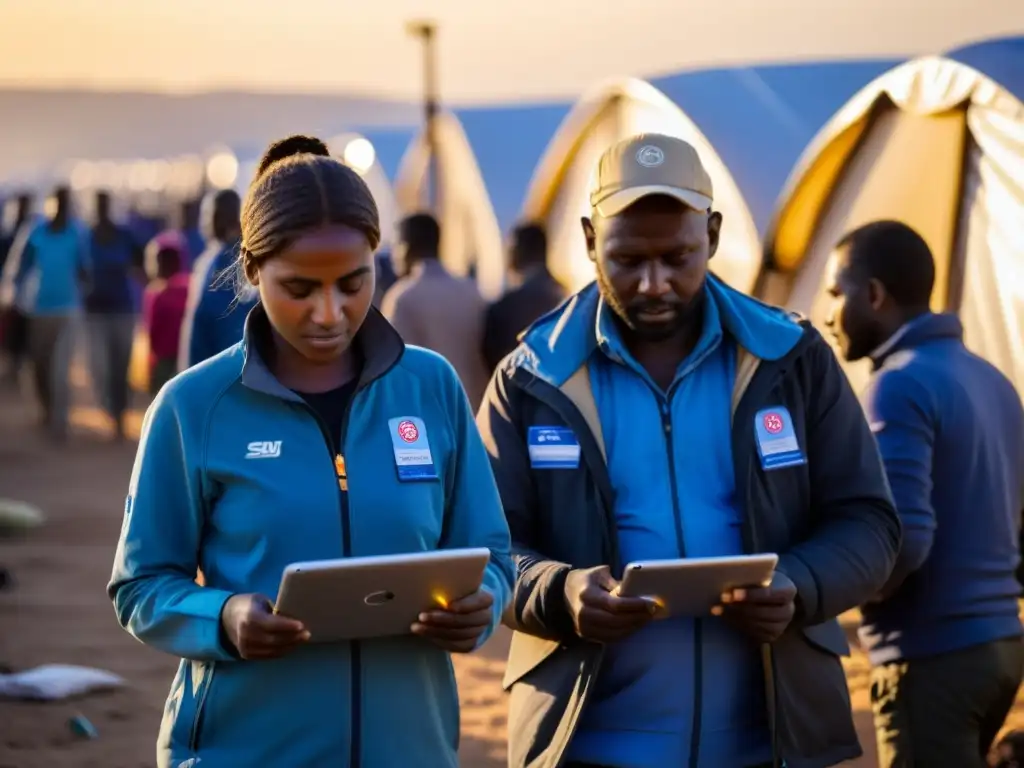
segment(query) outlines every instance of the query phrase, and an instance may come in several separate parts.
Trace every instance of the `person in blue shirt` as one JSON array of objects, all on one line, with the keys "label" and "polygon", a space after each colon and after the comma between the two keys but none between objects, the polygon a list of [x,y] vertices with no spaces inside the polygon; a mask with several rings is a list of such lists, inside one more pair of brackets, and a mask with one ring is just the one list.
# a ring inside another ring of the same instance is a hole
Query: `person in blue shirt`
[{"label": "person in blue shirt", "polygon": [[180,371],[197,364],[236,344],[241,338],[247,314],[257,301],[253,291],[237,292],[230,276],[236,258],[240,234],[239,230],[240,198],[234,190],[223,190],[214,194],[210,208],[212,239],[203,253],[193,264],[189,295],[181,334],[178,367]]},{"label": "person in blue shirt", "polygon": [[143,251],[127,228],[114,221],[111,208],[112,202],[109,192],[101,191],[96,194],[96,220],[90,234],[91,278],[85,297],[86,323],[92,378],[98,401],[113,421],[116,440],[123,440],[125,435],[125,417],[130,399],[128,375],[134,340],[136,321],[135,293],[144,281]]},{"label": "person in blue shirt", "polygon": [[[509,763],[512,768],[748,768],[760,766],[823,768],[860,755],[841,658],[850,651],[836,617],[875,594],[890,574],[901,535],[876,446],[861,408],[826,341],[808,324],[733,290],[708,272],[724,219],[713,208],[713,185],[694,147],[677,138],[647,133],[615,143],[600,158],[583,233],[598,279],[532,325],[495,372],[477,420],[499,484],[518,568],[514,600],[505,620],[514,631],[504,683],[509,687]],[[772,582],[727,592],[705,615],[658,616],[656,602],[615,594],[625,565],[637,561],[766,553],[779,555]]]},{"label": "person in blue shirt", "polygon": [[187,242],[189,250],[187,255],[188,259],[184,266],[189,272],[194,263],[206,249],[206,241],[200,228],[201,200],[186,200],[181,207],[181,232]]},{"label": "person in blue shirt", "polygon": [[[158,744],[159,768],[199,765],[208,768],[267,765],[354,768],[404,768],[410,765],[456,768],[459,733],[458,699],[449,653],[473,651],[492,634],[508,601],[513,577],[509,536],[492,473],[467,400],[452,366],[432,352],[407,345],[371,304],[374,288],[373,251],[380,239],[377,208],[366,184],[315,139],[298,135],[271,145],[260,164],[242,212],[241,268],[261,299],[248,316],[243,341],[172,379],[160,392],[145,417],[109,589],[120,623],[140,641],[182,659],[169,696]],[[300,622],[274,614],[273,605],[283,569],[291,562],[484,546],[492,553],[481,590],[419,616],[406,637],[319,645]],[[411,458],[403,447],[412,434],[420,451]]]},{"label": "person in blue shirt", "polygon": [[864,225],[841,238],[830,261],[828,284],[832,305],[828,322],[847,360],[869,359],[874,370],[862,401],[879,445],[905,535],[894,572],[877,597],[862,608],[861,641],[872,662],[872,695],[880,763],[883,768],[910,765],[985,766],[991,745],[1011,708],[1024,673],[1024,647],[1018,601],[1022,589],[1017,577],[1024,491],[1024,414],[1019,393],[997,368],[965,348],[962,325],[956,316],[929,311],[935,280],[935,262],[926,241],[906,223],[881,220]]},{"label": "person in blue shirt", "polygon": [[71,190],[60,185],[49,202],[51,209],[48,216],[33,224],[27,224],[26,236],[17,243],[6,267],[13,275],[12,286],[15,300],[29,318],[29,348],[36,393],[43,411],[43,422],[52,438],[61,441],[67,436],[70,401],[70,368],[73,351],[76,322],[82,310],[82,298],[90,277],[90,261],[87,229],[73,216]]}]

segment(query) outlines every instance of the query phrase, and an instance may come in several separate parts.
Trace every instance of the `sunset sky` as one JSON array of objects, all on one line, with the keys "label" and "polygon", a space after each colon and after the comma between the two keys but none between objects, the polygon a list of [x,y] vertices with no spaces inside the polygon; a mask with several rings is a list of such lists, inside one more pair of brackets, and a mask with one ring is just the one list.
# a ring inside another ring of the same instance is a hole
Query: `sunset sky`
[{"label": "sunset sky", "polygon": [[74,87],[187,91],[226,88],[347,92],[406,98],[418,96],[421,86],[421,50],[403,29],[407,19],[425,16],[439,20],[441,83],[447,98],[465,102],[557,97],[576,93],[604,77],[627,74],[652,75],[692,67],[809,59],[912,55],[935,52],[985,37],[1024,33],[1023,0],[680,0],[317,0],[0,0],[0,87]]}]

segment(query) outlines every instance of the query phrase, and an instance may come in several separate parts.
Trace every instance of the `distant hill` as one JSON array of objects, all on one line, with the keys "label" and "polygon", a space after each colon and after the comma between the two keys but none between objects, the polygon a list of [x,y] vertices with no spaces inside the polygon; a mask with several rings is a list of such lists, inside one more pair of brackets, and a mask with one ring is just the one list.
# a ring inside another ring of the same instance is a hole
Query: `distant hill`
[{"label": "distant hill", "polygon": [[0,180],[26,176],[35,177],[40,168],[50,168],[65,160],[78,157],[122,159],[201,152],[214,143],[222,143],[256,154],[272,139],[294,132],[308,132],[325,136],[346,130],[367,127],[409,127],[421,121],[419,105],[355,97],[224,92],[186,95],[120,92],[0,90]]}]

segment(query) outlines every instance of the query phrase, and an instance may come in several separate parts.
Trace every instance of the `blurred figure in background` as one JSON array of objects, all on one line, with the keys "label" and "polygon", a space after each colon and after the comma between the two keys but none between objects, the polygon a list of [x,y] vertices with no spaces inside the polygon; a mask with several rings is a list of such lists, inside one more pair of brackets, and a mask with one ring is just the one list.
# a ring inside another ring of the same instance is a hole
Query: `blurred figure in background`
[{"label": "blurred figure in background", "polygon": [[512,287],[497,301],[487,308],[484,329],[483,354],[488,370],[493,371],[501,360],[518,345],[518,335],[541,316],[554,309],[566,298],[566,290],[551,274],[547,266],[547,240],[544,228],[536,224],[523,224],[514,229],[510,257]]},{"label": "blurred figure in background", "polygon": [[89,277],[88,231],[73,216],[70,189],[61,185],[47,202],[46,218],[31,225],[27,235],[11,252],[14,294],[22,300],[29,317],[29,350],[34,372],[35,388],[42,408],[45,425],[54,439],[63,440],[67,435],[69,400],[69,371],[73,347],[74,323],[81,310],[83,289]]},{"label": "blurred figure in background", "polygon": [[194,263],[202,254],[206,248],[206,240],[201,230],[200,220],[201,216],[201,200],[188,200],[181,205],[181,233],[184,237],[188,247],[185,260],[182,267],[185,271],[190,271]]},{"label": "blurred figure in background", "polygon": [[150,281],[143,296],[143,326],[148,337],[149,355],[149,393],[155,395],[176,373],[181,331],[188,298],[190,276],[185,267],[190,260],[190,251],[187,239],[183,233],[176,231],[165,231],[152,240],[146,248],[146,268]]},{"label": "blurred figure in background", "polygon": [[20,193],[15,197],[5,202],[3,206],[3,215],[0,221],[0,274],[3,271],[17,235],[20,230],[28,221],[32,213],[33,201],[32,195],[28,193]]},{"label": "blurred figure in background", "polygon": [[213,236],[205,251],[192,267],[188,301],[181,333],[178,366],[180,372],[227,349],[241,340],[246,316],[256,301],[254,293],[239,296],[233,277],[236,253],[240,236],[240,197],[234,190],[222,190],[212,197],[210,230]]},{"label": "blurred figure in background", "polygon": [[398,279],[394,266],[390,249],[383,249],[374,256],[375,278],[375,290],[372,303],[375,308],[380,308],[385,294]]},{"label": "blurred figure in background", "polygon": [[406,343],[428,348],[444,356],[457,371],[474,410],[478,406],[487,382],[487,375],[481,354],[485,304],[474,282],[451,275],[439,261],[441,229],[433,216],[422,213],[411,215],[400,223],[398,244],[394,253],[396,272],[403,276],[387,291],[382,303],[382,312],[402,336]]},{"label": "blurred figure in background", "polygon": [[107,191],[99,191],[96,195],[96,219],[90,235],[91,280],[85,297],[86,323],[91,373],[95,391],[99,404],[114,422],[116,440],[124,439],[124,419],[129,403],[130,392],[128,377],[135,327],[135,289],[144,279],[142,250],[128,229],[114,221],[112,214],[112,199]]},{"label": "blurred figure in background", "polygon": [[881,768],[912,765],[981,766],[1013,703],[1024,672],[1024,648],[1018,602],[1021,589],[1016,577],[1024,491],[1024,408],[1011,383],[994,366],[967,350],[957,316],[930,312],[936,268],[928,245],[918,233],[899,221],[878,221],[852,231],[839,242],[830,262],[829,292],[834,300],[828,323],[846,360],[871,359],[874,373],[862,401],[877,441],[903,528],[903,541],[895,567],[877,600],[862,607],[861,643],[872,661],[872,699]]},{"label": "blurred figure in background", "polygon": [[[4,376],[9,383],[17,383],[22,366],[28,352],[28,318],[21,303],[12,295],[8,301],[0,300],[0,306],[3,306],[1,320],[3,348],[7,358],[7,365]],[[12,262],[8,257],[14,249],[18,236],[27,237],[27,226],[31,218],[34,201],[30,193],[21,193],[5,207],[4,219],[0,226],[0,286],[13,286],[13,270],[8,270],[7,265]]]}]

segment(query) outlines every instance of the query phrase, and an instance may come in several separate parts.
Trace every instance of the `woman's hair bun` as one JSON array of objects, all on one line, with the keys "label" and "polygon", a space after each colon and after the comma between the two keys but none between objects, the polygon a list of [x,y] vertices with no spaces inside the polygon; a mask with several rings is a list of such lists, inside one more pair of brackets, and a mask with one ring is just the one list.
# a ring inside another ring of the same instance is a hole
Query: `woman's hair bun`
[{"label": "woman's hair bun", "polygon": [[262,176],[272,165],[289,157],[305,154],[311,154],[317,156],[330,157],[330,152],[326,144],[321,140],[315,137],[304,135],[293,135],[273,142],[265,151],[260,161],[256,175],[258,177]]}]

